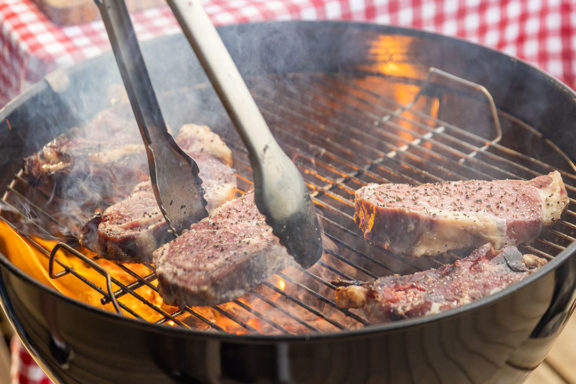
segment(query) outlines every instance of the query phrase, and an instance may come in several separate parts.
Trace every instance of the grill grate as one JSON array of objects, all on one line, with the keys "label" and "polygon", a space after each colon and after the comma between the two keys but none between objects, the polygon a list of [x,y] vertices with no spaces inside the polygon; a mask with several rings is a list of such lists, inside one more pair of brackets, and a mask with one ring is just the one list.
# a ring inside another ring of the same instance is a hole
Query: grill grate
[{"label": "grill grate", "polygon": [[[78,280],[97,296],[100,304],[113,307],[120,314],[157,323],[218,332],[279,334],[329,332],[361,327],[370,324],[362,315],[337,307],[332,299],[335,279],[366,280],[393,273],[408,273],[427,268],[452,260],[456,255],[445,255],[432,258],[406,259],[366,243],[353,222],[353,192],[368,182],[394,182],[417,183],[463,179],[530,178],[559,168],[571,197],[569,209],[564,218],[524,250],[551,259],[576,239],[576,216],[574,212],[575,168],[569,159],[535,131],[514,117],[498,112],[482,88],[433,73],[421,88],[414,82],[368,75],[330,74],[290,74],[251,79],[250,87],[275,135],[300,168],[320,210],[327,239],[331,242],[322,260],[311,270],[291,268],[275,275],[248,295],[215,307],[170,307],[159,303],[153,266],[113,263],[80,253],[67,243],[77,245],[69,235],[72,231],[54,214],[57,210],[56,197],[44,195],[29,184],[24,176],[18,175],[4,195],[2,217],[20,232],[47,258],[52,279],[57,280],[67,276]],[[226,129],[224,137],[233,151],[240,190],[248,190],[251,185],[251,172],[246,151],[232,129]],[[59,241],[53,250],[27,232]],[[225,113],[220,113],[215,125],[227,126]],[[216,105],[214,94],[203,98]],[[540,144],[535,149],[526,144],[535,140]],[[86,268],[81,270],[72,260],[79,262]]]}]

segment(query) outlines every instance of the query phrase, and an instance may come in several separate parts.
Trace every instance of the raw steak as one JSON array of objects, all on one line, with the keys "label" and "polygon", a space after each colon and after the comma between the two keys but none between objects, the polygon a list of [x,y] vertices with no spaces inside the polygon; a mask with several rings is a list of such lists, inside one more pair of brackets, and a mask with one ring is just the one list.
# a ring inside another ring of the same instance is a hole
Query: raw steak
[{"label": "raw steak", "polygon": [[[174,238],[157,204],[150,182],[146,181],[137,185],[132,193],[128,198],[110,206],[101,215],[97,215],[84,226],[81,241],[82,245],[96,252],[102,257],[121,261],[140,262],[151,262],[152,252],[166,242]],[[220,205],[234,197],[236,189],[236,177],[233,169],[208,153],[201,153],[194,156],[199,168],[209,212]]]},{"label": "raw steak", "polygon": [[191,226],[190,230],[154,252],[154,262],[159,281],[160,292],[166,303],[177,305],[213,305],[236,298],[265,280],[272,274],[284,268],[294,261],[265,222],[265,218],[258,210],[254,201],[254,193],[250,192],[239,198],[228,202],[216,209],[206,218]]},{"label": "raw steak", "polygon": [[[98,208],[102,208],[126,198],[137,184],[148,179],[149,174],[145,150],[140,134],[130,110],[126,108],[114,108],[102,111],[93,119],[84,126],[73,129],[67,134],[62,134],[44,146],[42,150],[25,159],[25,172],[33,183],[50,195],[55,191],[56,195],[67,201],[72,201],[92,212]],[[182,125],[174,140],[189,154],[207,152],[215,156],[228,165],[232,165],[231,152],[218,135],[212,132],[208,127],[191,124]]]},{"label": "raw steak", "polygon": [[555,171],[528,181],[518,180],[505,180],[487,181],[473,180],[411,186],[406,184],[370,184],[356,191],[354,219],[364,233],[365,238],[394,252],[414,256],[438,254],[450,250],[471,248],[490,242],[498,249],[508,245],[516,245],[530,241],[540,235],[542,229],[560,218],[569,201],[560,173]]},{"label": "raw steak", "polygon": [[[510,246],[505,247],[498,253],[490,244],[486,244],[475,250],[467,257],[445,266],[404,276],[394,275],[380,278],[371,283],[337,287],[335,294],[337,305],[344,308],[362,308],[370,321],[381,322],[417,317],[436,313],[464,305],[501,290],[531,274],[547,262],[543,259],[533,255],[522,255],[516,247]],[[344,282],[335,282],[336,285],[348,285]]]},{"label": "raw steak", "polygon": [[51,195],[53,189],[58,197],[91,207],[99,206],[103,203],[114,202],[130,193],[135,184],[147,178],[146,157],[137,126],[129,120],[123,110],[111,109],[100,113],[91,121],[82,127],[73,129],[67,134],[62,134],[44,146],[41,151],[25,158],[25,172],[33,183]]}]

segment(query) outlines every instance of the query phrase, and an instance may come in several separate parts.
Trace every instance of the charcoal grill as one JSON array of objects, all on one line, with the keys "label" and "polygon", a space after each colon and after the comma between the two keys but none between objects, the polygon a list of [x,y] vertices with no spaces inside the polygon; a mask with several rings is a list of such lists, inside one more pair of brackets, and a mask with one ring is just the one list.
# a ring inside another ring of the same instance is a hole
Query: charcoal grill
[{"label": "charcoal grill", "polygon": [[[157,290],[153,265],[116,264],[106,269],[93,255],[79,252],[70,233],[70,218],[62,225],[57,198],[40,193],[21,173],[22,160],[59,133],[84,122],[111,103],[103,94],[120,82],[110,55],[88,61],[67,71],[52,74],[1,111],[3,218],[43,254],[52,282],[72,278],[91,292],[105,311],[70,298],[35,281],[15,266],[15,253],[0,257],[2,306],[21,337],[48,372],[61,382],[391,382],[521,382],[541,361],[573,309],[576,220],[573,199],[576,181],[573,142],[576,132],[570,124],[576,111],[573,92],[543,73],[515,59],[466,42],[417,31],[373,25],[332,22],[284,22],[222,27],[221,32],[275,136],[303,173],[322,218],[327,248],[322,260],[311,270],[289,269],[275,275],[246,296],[212,308],[166,307],[151,299]],[[371,325],[361,313],[338,308],[333,301],[333,279],[369,280],[392,273],[409,273],[449,262],[458,255],[409,260],[367,243],[353,222],[353,192],[368,182],[398,182],[417,183],[467,179],[531,178],[555,170],[561,171],[571,200],[564,218],[523,250],[550,260],[541,271],[508,289],[461,308],[423,318]],[[209,124],[232,147],[240,192],[251,188],[251,171],[246,152],[192,54],[176,62],[157,60],[175,51],[188,52],[182,36],[154,40],[143,47],[169,125],[193,122]],[[277,36],[289,36],[290,47],[277,44]],[[38,239],[37,234],[56,241],[48,244]]]}]

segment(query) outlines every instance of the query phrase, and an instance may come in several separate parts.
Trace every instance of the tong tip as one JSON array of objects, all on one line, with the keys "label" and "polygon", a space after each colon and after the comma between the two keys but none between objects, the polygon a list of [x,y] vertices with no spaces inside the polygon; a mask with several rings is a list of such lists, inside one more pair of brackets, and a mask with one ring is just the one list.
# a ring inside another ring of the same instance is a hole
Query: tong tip
[{"label": "tong tip", "polygon": [[308,268],[315,264],[320,258],[323,252],[322,235],[323,231],[317,216],[315,208],[310,196],[306,194],[303,208],[288,216],[280,217],[266,207],[264,209],[267,223],[272,227],[274,233],[279,239],[282,245],[286,247],[290,255],[304,268]]}]

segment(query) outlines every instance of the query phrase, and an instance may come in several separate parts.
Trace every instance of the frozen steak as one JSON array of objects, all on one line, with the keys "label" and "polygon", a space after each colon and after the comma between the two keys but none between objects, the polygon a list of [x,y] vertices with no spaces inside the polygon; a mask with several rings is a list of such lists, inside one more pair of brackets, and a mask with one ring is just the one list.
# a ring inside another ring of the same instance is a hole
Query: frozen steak
[{"label": "frozen steak", "polygon": [[[97,215],[84,226],[81,239],[82,245],[98,253],[101,257],[128,262],[151,262],[153,251],[174,237],[157,204],[149,179],[137,185],[131,195],[127,198],[106,208],[102,214]],[[207,202],[207,211],[211,211],[234,197],[236,192],[236,177],[233,169],[211,155],[206,153],[194,155],[200,171],[199,175],[203,182],[204,196]]]},{"label": "frozen steak", "polygon": [[565,187],[559,172],[555,171],[529,180],[505,180],[485,181],[475,180],[437,183],[414,186],[403,184],[370,184],[355,192],[355,221],[363,232],[365,238],[394,252],[411,256],[432,255],[451,250],[473,248],[489,242],[496,248],[529,242],[539,236],[543,228],[550,225],[561,217],[569,202]]},{"label": "frozen steak", "polygon": [[165,245],[154,252],[154,262],[158,276],[160,292],[166,303],[177,305],[213,305],[236,298],[265,280],[272,274],[290,265],[294,261],[265,222],[265,217],[258,210],[255,204],[253,191],[239,198],[228,202],[216,209],[207,217],[191,226],[190,230]]},{"label": "frozen steak", "polygon": [[382,277],[370,283],[349,285],[345,282],[334,282],[338,287],[335,292],[336,304],[343,308],[362,308],[369,320],[373,322],[384,322],[429,315],[464,305],[499,291],[533,273],[546,263],[546,260],[530,254],[523,255],[516,247],[510,246],[505,247],[499,252],[495,251],[491,244],[485,244],[472,252],[468,257],[438,268],[401,276],[397,275]]}]

